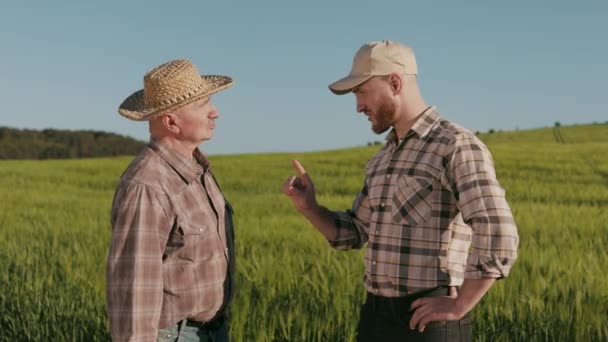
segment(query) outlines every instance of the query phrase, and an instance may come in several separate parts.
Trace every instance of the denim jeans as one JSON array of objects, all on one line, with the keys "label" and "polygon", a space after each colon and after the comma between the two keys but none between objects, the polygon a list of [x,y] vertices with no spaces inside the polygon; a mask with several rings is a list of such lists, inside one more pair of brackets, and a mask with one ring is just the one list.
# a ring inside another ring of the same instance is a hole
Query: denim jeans
[{"label": "denim jeans", "polygon": [[186,325],[184,321],[164,329],[159,329],[158,334],[157,342],[229,342],[228,331],[228,324],[224,319],[221,323],[210,328],[205,328]]},{"label": "denim jeans", "polygon": [[422,333],[417,330],[410,330],[409,325],[412,314],[409,307],[413,301],[418,298],[432,296],[447,295],[448,288],[439,288],[420,295],[398,298],[390,298],[375,296],[369,292],[366,300],[361,309],[357,340],[361,342],[368,341],[471,341],[471,320],[469,312],[461,319],[457,321],[443,321],[429,322]]}]

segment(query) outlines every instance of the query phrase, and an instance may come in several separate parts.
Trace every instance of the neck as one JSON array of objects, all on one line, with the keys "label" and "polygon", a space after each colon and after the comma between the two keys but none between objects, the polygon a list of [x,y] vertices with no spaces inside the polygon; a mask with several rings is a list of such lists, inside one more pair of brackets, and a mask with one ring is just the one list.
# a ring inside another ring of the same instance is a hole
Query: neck
[{"label": "neck", "polygon": [[399,138],[403,138],[413,125],[419,117],[428,107],[428,106],[422,98],[418,97],[417,99],[411,99],[404,102],[405,104],[399,114],[399,119],[394,123],[394,128]]},{"label": "neck", "polygon": [[161,137],[151,137],[154,139],[163,143],[167,145],[181,155],[192,159],[194,150],[199,146],[190,142],[182,141],[176,139],[170,136],[163,136]]}]

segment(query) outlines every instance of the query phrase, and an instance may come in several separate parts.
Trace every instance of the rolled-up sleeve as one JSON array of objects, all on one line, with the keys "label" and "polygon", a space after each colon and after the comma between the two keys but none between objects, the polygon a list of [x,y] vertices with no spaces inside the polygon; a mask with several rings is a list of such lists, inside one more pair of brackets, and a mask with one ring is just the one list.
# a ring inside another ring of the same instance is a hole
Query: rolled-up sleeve
[{"label": "rolled-up sleeve", "polygon": [[472,228],[473,235],[464,278],[474,279],[483,278],[503,278],[507,276],[516,259],[519,240],[517,229],[512,213],[505,196],[505,191],[500,185],[496,177],[492,157],[486,146],[473,135],[459,135],[455,140],[449,168],[449,173],[454,193],[457,199],[457,204],[465,223]]},{"label": "rolled-up sleeve", "polygon": [[367,187],[365,184],[362,190],[355,199],[351,209],[345,212],[335,211],[331,212],[337,230],[336,239],[330,242],[331,246],[339,250],[359,249],[364,246],[368,239],[367,229],[369,226],[369,220],[371,213],[368,197]]},{"label": "rolled-up sleeve", "polygon": [[115,195],[111,216],[112,236],[107,263],[106,276],[107,306],[111,334],[114,341],[156,341],[162,303],[163,287],[162,260],[163,247],[167,240],[161,232],[165,227],[170,227],[171,223],[161,203],[161,199],[153,189],[141,184],[128,184],[119,186]]}]

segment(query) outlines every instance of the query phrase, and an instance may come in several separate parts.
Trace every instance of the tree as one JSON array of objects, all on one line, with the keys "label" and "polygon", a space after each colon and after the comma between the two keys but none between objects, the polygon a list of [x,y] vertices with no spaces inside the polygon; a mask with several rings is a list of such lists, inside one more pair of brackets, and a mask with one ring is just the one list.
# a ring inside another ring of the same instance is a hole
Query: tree
[{"label": "tree", "polygon": [[5,127],[0,127],[0,159],[38,159],[61,158],[95,157],[125,155],[133,155],[139,153],[146,144],[132,138],[106,132],[87,130],[76,131],[49,129],[45,129],[41,131],[25,129],[24,130]]}]

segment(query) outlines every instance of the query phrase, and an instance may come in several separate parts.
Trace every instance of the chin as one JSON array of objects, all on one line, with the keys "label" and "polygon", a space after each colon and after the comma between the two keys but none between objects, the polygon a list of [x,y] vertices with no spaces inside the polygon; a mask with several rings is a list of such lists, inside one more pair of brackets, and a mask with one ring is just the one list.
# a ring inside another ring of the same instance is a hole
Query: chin
[{"label": "chin", "polygon": [[201,143],[211,140],[212,136],[213,137],[212,133],[211,135],[207,135],[199,139],[200,143]]},{"label": "chin", "polygon": [[379,127],[374,125],[373,127],[372,125],[372,131],[376,134],[381,134],[387,131],[390,127],[386,126],[387,127]]}]

